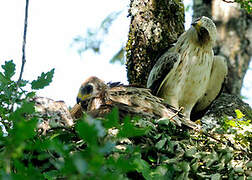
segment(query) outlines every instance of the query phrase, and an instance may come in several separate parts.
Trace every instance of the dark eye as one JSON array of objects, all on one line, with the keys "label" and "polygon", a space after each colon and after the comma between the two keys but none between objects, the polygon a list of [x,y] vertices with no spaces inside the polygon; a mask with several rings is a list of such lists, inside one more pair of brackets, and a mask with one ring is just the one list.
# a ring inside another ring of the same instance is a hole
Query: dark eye
[{"label": "dark eye", "polygon": [[82,94],[91,94],[93,90],[93,86],[89,84],[85,86],[84,86],[81,91]]},{"label": "dark eye", "polygon": [[203,35],[208,34],[208,32],[204,27],[200,27],[200,34],[205,34]]},{"label": "dark eye", "polygon": [[93,86],[92,85],[88,85],[86,86],[87,94],[90,94],[93,90]]}]

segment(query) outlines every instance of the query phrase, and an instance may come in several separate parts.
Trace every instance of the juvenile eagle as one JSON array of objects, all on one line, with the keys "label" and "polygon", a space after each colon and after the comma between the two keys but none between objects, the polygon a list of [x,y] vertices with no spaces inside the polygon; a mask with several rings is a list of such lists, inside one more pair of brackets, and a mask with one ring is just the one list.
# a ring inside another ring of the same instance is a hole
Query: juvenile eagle
[{"label": "juvenile eagle", "polygon": [[197,19],[192,23],[192,27],[181,35],[175,45],[160,57],[151,71],[147,83],[147,88],[150,88],[154,94],[164,99],[169,104],[177,108],[183,108],[183,112],[186,118],[190,118],[192,108],[196,105],[195,110],[198,111],[205,109],[215,99],[219,92],[227,72],[227,66],[224,58],[219,56],[215,56],[212,49],[216,39],[217,33],[216,27],[212,20],[204,16]]},{"label": "juvenile eagle", "polygon": [[183,124],[193,128],[195,127],[195,123],[186,121],[185,124],[183,121],[184,119],[182,114],[177,111],[171,106],[163,102],[163,99],[157,97],[151,94],[150,90],[145,88],[139,88],[130,86],[126,86],[119,83],[112,83],[106,84],[101,80],[96,77],[90,77],[82,84],[79,90],[77,98],[77,104],[72,108],[71,112],[72,116],[77,118],[80,117],[80,111],[83,110],[89,114],[94,117],[102,117],[111,111],[113,107],[117,107],[119,111],[120,119],[128,115],[141,117],[149,119],[158,119],[163,117],[168,118],[176,124],[179,125]]},{"label": "juvenile eagle", "polygon": [[39,131],[37,132],[40,132],[45,135],[47,132],[53,128],[60,127],[70,127],[74,125],[74,123],[73,118],[72,118],[67,106],[64,101],[55,101],[49,98],[43,97],[35,97],[31,99],[30,100],[30,101],[35,103],[35,106],[36,114],[39,118],[38,119],[38,124],[37,126]]}]

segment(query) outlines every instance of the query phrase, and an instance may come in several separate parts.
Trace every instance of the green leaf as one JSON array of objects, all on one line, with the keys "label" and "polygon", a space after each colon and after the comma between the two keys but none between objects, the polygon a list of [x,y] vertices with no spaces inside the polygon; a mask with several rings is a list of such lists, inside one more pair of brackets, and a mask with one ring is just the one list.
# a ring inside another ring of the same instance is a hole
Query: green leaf
[{"label": "green leaf", "polygon": [[214,150],[211,154],[207,155],[204,159],[206,163],[206,167],[210,167],[211,165],[217,161],[218,161],[218,155]]},{"label": "green leaf", "polygon": [[191,165],[191,170],[192,168],[193,172],[197,172],[199,166],[199,162],[196,161],[196,162]]},{"label": "green leaf", "polygon": [[[9,81],[5,78],[4,74],[0,72],[0,84],[1,86],[5,85],[6,83],[7,85]],[[3,85],[2,85],[2,84],[3,84]]]},{"label": "green leaf", "polygon": [[189,172],[190,170],[190,164],[188,162],[184,161],[183,162],[179,162],[178,165],[182,170],[184,172]]},{"label": "green leaf", "polygon": [[157,120],[157,123],[160,125],[169,125],[170,124],[170,120],[168,118],[164,117],[165,118],[161,118]]},{"label": "green leaf", "polygon": [[141,159],[141,154],[138,154],[134,160],[133,163],[136,167],[136,170],[141,173],[142,173],[145,178],[148,179],[149,179],[150,171],[150,166],[145,160]]},{"label": "green leaf", "polygon": [[32,89],[38,90],[36,89],[42,89],[47,86],[52,82],[53,74],[54,76],[54,70],[56,69],[52,69],[52,70],[46,73],[42,72],[41,76],[38,77],[37,80],[33,80],[31,83],[32,87]]},{"label": "green leaf", "polygon": [[113,108],[111,112],[107,115],[105,120],[104,123],[104,127],[108,129],[114,127],[119,127],[119,122],[118,124],[119,118],[119,112],[117,107],[116,107],[114,108]]},{"label": "green leaf", "polygon": [[94,125],[90,125],[86,122],[82,120],[83,121],[79,121],[76,126],[77,131],[81,138],[84,140],[88,143],[94,145],[96,145],[98,140],[98,132]]},{"label": "green leaf", "polygon": [[56,178],[59,173],[57,170],[50,170],[50,171],[43,173],[44,178],[45,178],[49,180],[54,180],[55,178],[55,176]]},{"label": "green leaf", "polygon": [[236,116],[239,120],[240,119],[244,117],[245,115],[238,109],[235,110]]},{"label": "green leaf", "polygon": [[34,92],[30,92],[25,96],[28,98],[32,98],[37,94]]},{"label": "green leaf", "polygon": [[24,117],[24,115],[26,115],[31,114],[35,112],[34,103],[30,102],[24,102],[21,107],[17,109],[14,113],[11,114],[10,119],[14,120],[14,121],[20,118],[20,117]]},{"label": "green leaf", "polygon": [[148,128],[139,128],[135,127],[134,123],[132,122],[131,121],[130,117],[126,117],[123,121],[124,123],[122,127],[121,127],[117,136],[120,137],[132,137],[141,136],[147,133],[148,132]]},{"label": "green leaf", "polygon": [[30,81],[22,80],[20,81],[19,82],[19,87],[25,87],[29,82]]},{"label": "green leaf", "polygon": [[197,152],[197,149],[194,147],[191,148],[187,150],[186,149],[185,155],[186,157],[193,158]]},{"label": "green leaf", "polygon": [[236,124],[234,120],[228,120],[224,122],[226,123],[226,124],[232,127],[236,127]]},{"label": "green leaf", "polygon": [[162,139],[158,142],[156,143],[155,147],[158,149],[162,149],[165,144],[167,140],[167,138],[164,138]]},{"label": "green leaf", "polygon": [[252,161],[251,161],[247,163],[246,166],[248,168],[252,168]]},{"label": "green leaf", "polygon": [[220,180],[221,178],[221,174],[217,173],[212,175],[211,176],[211,180]]},{"label": "green leaf", "polygon": [[15,73],[15,63],[14,65],[13,60],[9,60],[11,61],[5,61],[5,65],[0,66],[4,69],[4,74],[7,79],[11,79],[11,78]]},{"label": "green leaf", "polygon": [[74,158],[73,156],[73,161],[76,168],[80,174],[85,174],[87,170],[87,163],[80,154],[75,154]]},{"label": "green leaf", "polygon": [[112,165],[118,169],[119,169],[123,172],[127,172],[135,170],[136,166],[133,162],[134,157],[132,158],[133,157],[129,157],[121,155],[119,158],[114,158],[110,157],[108,161],[109,164]]}]

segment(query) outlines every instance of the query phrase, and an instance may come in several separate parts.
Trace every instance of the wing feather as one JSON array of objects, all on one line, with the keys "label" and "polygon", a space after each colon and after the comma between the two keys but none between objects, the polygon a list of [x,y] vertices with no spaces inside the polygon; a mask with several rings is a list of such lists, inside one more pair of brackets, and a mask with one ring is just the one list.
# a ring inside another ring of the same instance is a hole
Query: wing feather
[{"label": "wing feather", "polygon": [[152,69],[149,75],[147,82],[147,88],[150,88],[153,94],[156,94],[162,82],[174,66],[174,65],[179,59],[179,54],[174,52],[171,52],[170,50],[168,51],[160,57]]},{"label": "wing feather", "polygon": [[212,68],[210,78],[206,91],[204,95],[197,103],[194,108],[194,111],[197,112],[201,111],[205,109],[212,103],[214,99],[216,99],[221,92],[221,91],[223,84],[228,72],[228,69],[226,61],[224,57],[220,56],[214,56]]}]

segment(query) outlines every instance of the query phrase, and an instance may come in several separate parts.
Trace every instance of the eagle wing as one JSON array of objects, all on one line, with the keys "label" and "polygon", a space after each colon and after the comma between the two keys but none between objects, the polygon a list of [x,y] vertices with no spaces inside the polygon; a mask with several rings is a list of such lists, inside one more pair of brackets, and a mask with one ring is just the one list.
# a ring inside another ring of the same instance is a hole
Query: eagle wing
[{"label": "eagle wing", "polygon": [[172,52],[172,49],[170,49],[160,57],[152,69],[149,75],[147,82],[147,88],[149,88],[151,89],[153,94],[157,94],[158,91],[161,84],[167,75],[171,70],[174,66],[176,62],[180,59],[178,53]]},{"label": "eagle wing", "polygon": [[204,110],[211,104],[213,100],[217,98],[217,97],[221,92],[222,87],[228,72],[228,69],[226,61],[224,57],[220,56],[214,56],[213,61],[212,70],[211,68],[211,73],[208,85],[205,93],[203,97],[199,99],[199,100],[195,106],[194,109],[195,112],[203,111]]}]

